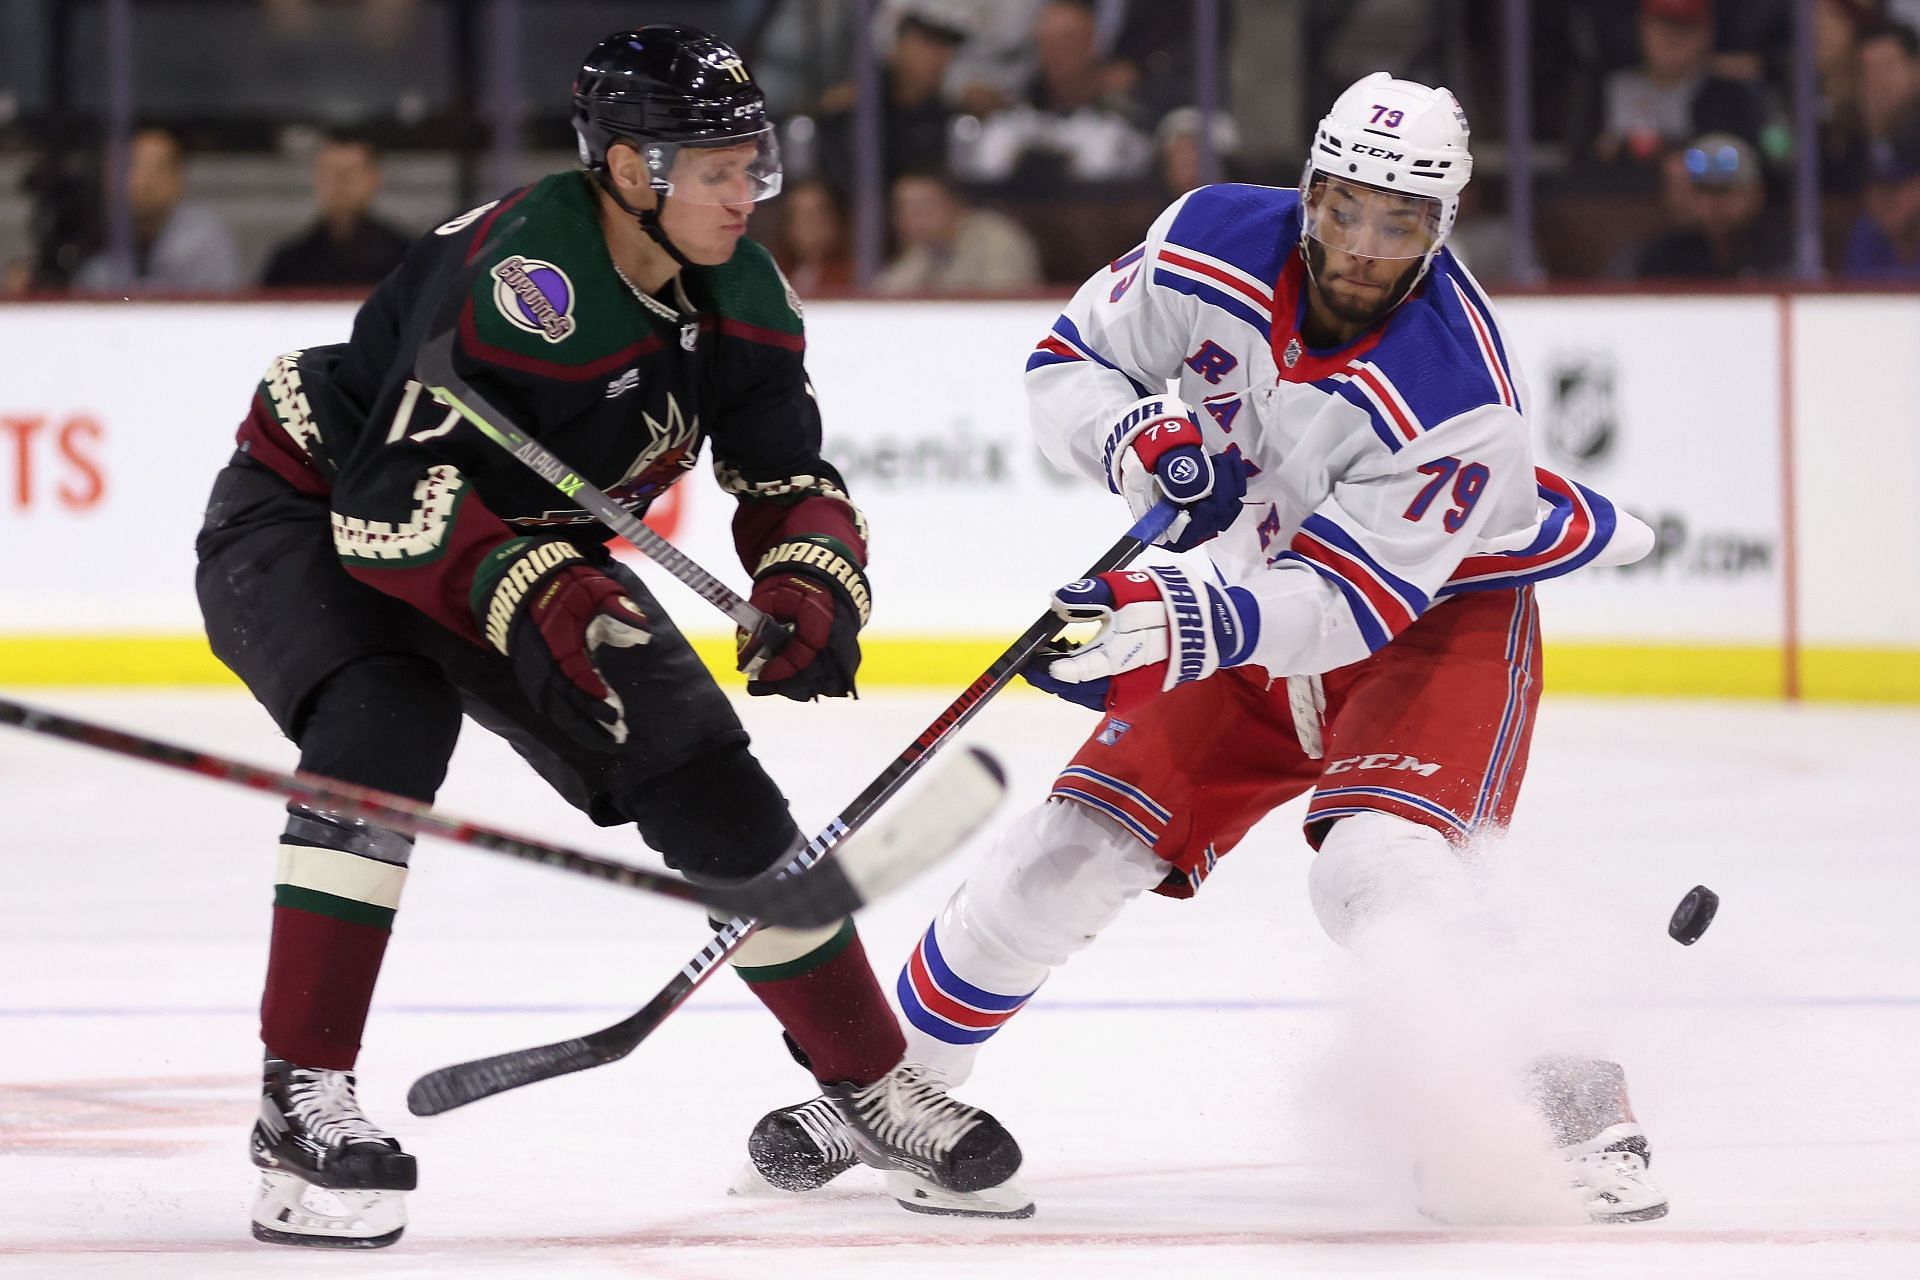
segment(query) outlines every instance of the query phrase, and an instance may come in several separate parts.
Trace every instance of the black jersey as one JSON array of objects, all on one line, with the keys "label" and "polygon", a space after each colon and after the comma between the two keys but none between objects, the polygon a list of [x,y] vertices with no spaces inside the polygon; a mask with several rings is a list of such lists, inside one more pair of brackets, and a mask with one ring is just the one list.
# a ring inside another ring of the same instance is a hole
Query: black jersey
[{"label": "black jersey", "polygon": [[763,247],[746,239],[723,266],[684,268],[669,301],[642,296],[615,268],[599,224],[594,189],[583,173],[561,173],[453,220],[420,238],[359,310],[349,342],[286,354],[271,365],[240,432],[241,449],[304,491],[328,495],[335,549],[347,571],[477,641],[471,596],[481,562],[504,543],[528,535],[603,544],[611,534],[413,379],[415,351],[454,311],[447,294],[469,263],[483,261],[457,311],[456,368],[523,431],[636,514],[693,466],[709,439],[720,484],[742,502],[734,523],[737,549],[750,571],[784,537],[829,536],[864,564],[865,525],[820,451],[821,423],[803,365],[804,338],[799,302]]}]

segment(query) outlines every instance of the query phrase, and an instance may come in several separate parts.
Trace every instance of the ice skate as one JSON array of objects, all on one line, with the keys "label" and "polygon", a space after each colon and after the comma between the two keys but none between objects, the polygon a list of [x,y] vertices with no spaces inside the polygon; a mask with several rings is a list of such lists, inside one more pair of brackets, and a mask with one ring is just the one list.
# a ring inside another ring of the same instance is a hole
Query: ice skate
[{"label": "ice skate", "polygon": [[1648,1221],[1666,1216],[1669,1206],[1667,1196],[1649,1177],[1650,1152],[1644,1132],[1637,1123],[1624,1123],[1607,1128],[1586,1143],[1567,1149],[1567,1158],[1574,1172],[1574,1186],[1591,1221],[1604,1223]]},{"label": "ice skate", "polygon": [[1667,1215],[1668,1196],[1649,1178],[1650,1150],[1644,1131],[1631,1113],[1622,1069],[1617,1063],[1585,1058],[1549,1058],[1536,1061],[1530,1069],[1533,1100],[1544,1115],[1573,1172],[1573,1185],[1590,1220],[1597,1222],[1627,1222],[1653,1220]]},{"label": "ice skate", "polygon": [[870,1087],[831,1087],[830,1095],[767,1113],[749,1137],[750,1168],[735,1191],[768,1190],[797,1193],[819,1189],[860,1162],[884,1169],[888,1191],[904,1209],[928,1214],[997,1218],[1025,1218],[1034,1215],[1034,1202],[1012,1175],[1021,1160],[1016,1142],[992,1116],[954,1100],[918,1066],[904,1064]]},{"label": "ice skate", "polygon": [[253,1129],[250,1146],[253,1164],[262,1171],[262,1183],[252,1209],[252,1233],[257,1240],[281,1244],[344,1248],[379,1248],[395,1243],[405,1229],[404,1193],[417,1185],[415,1157],[402,1152],[397,1141],[365,1118],[355,1097],[355,1079],[351,1072],[309,1069],[269,1057],[265,1065],[260,1116]]},{"label": "ice skate", "polygon": [[748,1136],[749,1174],[736,1184],[736,1191],[745,1192],[754,1189],[752,1174],[757,1176],[767,1190],[800,1193],[817,1190],[861,1162],[850,1131],[826,1097],[816,1097],[800,1104],[778,1108],[766,1114]]}]

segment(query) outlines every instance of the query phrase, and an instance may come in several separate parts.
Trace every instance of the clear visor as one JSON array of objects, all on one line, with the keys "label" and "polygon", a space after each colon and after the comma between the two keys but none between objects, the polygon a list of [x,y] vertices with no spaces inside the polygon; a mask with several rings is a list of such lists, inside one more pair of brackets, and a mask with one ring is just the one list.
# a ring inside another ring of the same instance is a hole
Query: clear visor
[{"label": "clear visor", "polygon": [[775,131],[770,126],[737,139],[701,144],[647,143],[644,152],[654,191],[688,203],[715,206],[756,203],[779,194],[782,184],[782,171]]},{"label": "clear visor", "polygon": [[1380,260],[1409,261],[1424,258],[1438,239],[1442,209],[1439,198],[1387,191],[1326,176],[1311,183],[1303,217],[1303,232],[1331,251]]}]

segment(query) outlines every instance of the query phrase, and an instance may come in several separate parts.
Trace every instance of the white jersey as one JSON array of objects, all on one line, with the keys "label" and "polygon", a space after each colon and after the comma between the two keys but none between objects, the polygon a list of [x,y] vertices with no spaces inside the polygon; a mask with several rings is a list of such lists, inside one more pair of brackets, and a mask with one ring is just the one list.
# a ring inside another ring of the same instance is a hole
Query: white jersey
[{"label": "white jersey", "polygon": [[1124,407],[1177,381],[1177,393],[1195,408],[1209,451],[1236,452],[1251,464],[1244,513],[1205,549],[1226,581],[1248,589],[1261,604],[1261,635],[1250,662],[1276,674],[1316,674],[1363,659],[1451,593],[1520,586],[1594,562],[1629,563],[1652,548],[1652,530],[1590,490],[1534,467],[1524,412],[1527,396],[1497,317],[1471,274],[1443,248],[1420,287],[1379,326],[1338,351],[1315,350],[1299,336],[1306,304],[1297,191],[1226,183],[1189,192],[1156,219],[1144,243],[1086,282],[1030,357],[1026,378],[1039,445],[1057,465],[1106,483],[1109,434]]}]

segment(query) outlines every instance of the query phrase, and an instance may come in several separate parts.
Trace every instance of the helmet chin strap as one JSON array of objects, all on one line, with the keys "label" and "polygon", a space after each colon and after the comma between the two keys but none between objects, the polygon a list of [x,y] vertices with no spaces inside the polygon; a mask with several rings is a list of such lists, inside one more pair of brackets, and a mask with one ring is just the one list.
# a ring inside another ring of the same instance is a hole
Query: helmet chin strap
[{"label": "helmet chin strap", "polygon": [[607,168],[603,165],[593,171],[597,183],[621,209],[633,217],[645,233],[682,268],[693,269],[696,265],[674,245],[660,223],[659,216],[668,197],[662,193],[656,193],[656,205],[649,209],[639,209],[630,204],[617,189]]}]

